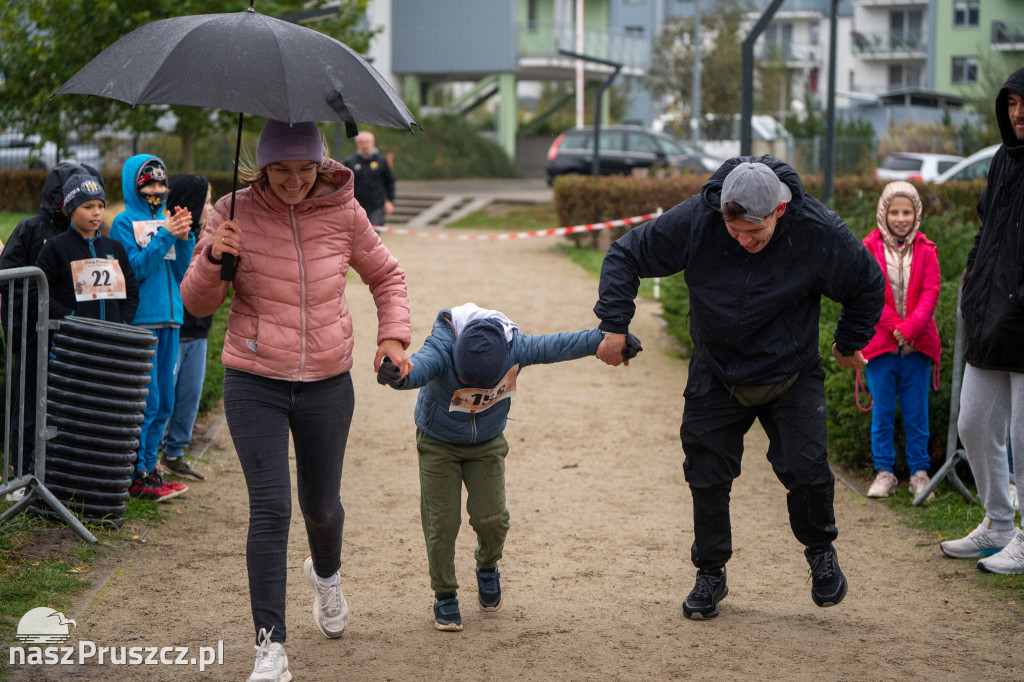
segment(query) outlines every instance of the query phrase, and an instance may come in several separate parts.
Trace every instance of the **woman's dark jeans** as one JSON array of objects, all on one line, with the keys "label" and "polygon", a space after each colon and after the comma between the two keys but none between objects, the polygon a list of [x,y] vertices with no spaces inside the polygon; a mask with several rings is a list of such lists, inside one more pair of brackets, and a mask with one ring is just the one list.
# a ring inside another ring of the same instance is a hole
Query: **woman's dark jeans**
[{"label": "woman's dark jeans", "polygon": [[344,511],[339,497],[344,454],[355,401],[350,373],[315,382],[295,382],[270,379],[228,367],[224,380],[224,408],[231,435],[247,483],[250,513],[246,555],[254,630],[273,628],[272,641],[286,641],[285,614],[286,562],[292,498],[288,456],[290,430],[294,442],[299,506],[303,515],[315,572],[322,577],[332,576],[340,567]]}]

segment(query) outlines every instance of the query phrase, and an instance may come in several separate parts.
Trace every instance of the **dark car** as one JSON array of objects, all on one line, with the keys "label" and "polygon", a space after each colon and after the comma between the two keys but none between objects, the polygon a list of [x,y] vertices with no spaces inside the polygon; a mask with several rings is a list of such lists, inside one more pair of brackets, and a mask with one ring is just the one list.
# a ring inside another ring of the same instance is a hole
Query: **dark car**
[{"label": "dark car", "polygon": [[[655,133],[638,126],[607,126],[600,129],[600,175],[630,174],[635,168],[649,168],[655,166],[667,166],[698,173],[711,173],[721,165],[720,161],[665,135]],[[556,176],[571,173],[591,175],[593,163],[593,127],[572,129],[561,134],[554,141],[548,151],[547,181],[550,185]]]}]

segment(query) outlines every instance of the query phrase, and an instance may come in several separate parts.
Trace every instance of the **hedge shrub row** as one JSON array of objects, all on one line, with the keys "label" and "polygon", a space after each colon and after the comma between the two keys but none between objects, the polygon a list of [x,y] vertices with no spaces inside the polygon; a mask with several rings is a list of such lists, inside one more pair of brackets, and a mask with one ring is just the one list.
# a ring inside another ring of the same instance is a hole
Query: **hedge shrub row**
[{"label": "hedge shrub row", "polygon": [[[943,282],[935,315],[942,343],[939,390],[930,392],[931,454],[934,468],[944,462],[949,422],[950,394],[958,281],[978,227],[976,206],[985,182],[979,181],[967,183],[916,184],[925,207],[921,230],[937,244]],[[560,224],[571,225],[598,222],[655,212],[659,207],[666,210],[700,191],[708,175],[683,175],[669,178],[561,176],[555,182],[554,193]],[[827,370],[826,386],[829,414],[829,449],[835,461],[856,469],[871,469],[870,413],[859,410],[854,401],[854,372],[842,371],[831,357],[831,343],[840,305],[823,297],[819,345]],[[877,201],[885,182],[867,178],[836,178],[832,206],[859,239],[874,229]],[[693,347],[688,332],[688,293],[682,273],[662,280],[662,315],[685,357]],[[804,176],[805,191],[814,196],[821,196],[821,178]],[[897,475],[907,476],[905,459],[897,458]],[[897,453],[903,452],[902,433],[897,427]],[[618,228],[612,236],[617,237],[632,228]],[[861,394],[861,405],[868,405],[871,397]]]}]

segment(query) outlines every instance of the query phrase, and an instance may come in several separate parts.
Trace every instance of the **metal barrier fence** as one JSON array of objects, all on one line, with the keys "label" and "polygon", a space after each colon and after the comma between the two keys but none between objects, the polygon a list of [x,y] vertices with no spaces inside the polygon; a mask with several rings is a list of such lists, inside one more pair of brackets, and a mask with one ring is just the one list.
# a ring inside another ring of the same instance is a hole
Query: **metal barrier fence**
[{"label": "metal barrier fence", "polygon": [[[0,471],[0,496],[25,489],[25,494],[0,515],[0,523],[12,518],[35,502],[47,505],[84,540],[95,543],[97,538],[45,487],[45,471],[47,428],[46,422],[49,310],[48,283],[42,271],[34,266],[0,270],[0,293],[7,303],[4,324],[5,341],[3,465]],[[37,293],[34,325],[29,324],[33,282]],[[26,446],[30,440],[33,446],[31,457],[27,457]],[[26,434],[26,423],[35,423],[31,433]],[[34,363],[29,359],[30,348],[34,355]],[[15,320],[15,308],[20,308],[20,314]],[[34,364],[34,372],[30,371],[29,364]]]}]

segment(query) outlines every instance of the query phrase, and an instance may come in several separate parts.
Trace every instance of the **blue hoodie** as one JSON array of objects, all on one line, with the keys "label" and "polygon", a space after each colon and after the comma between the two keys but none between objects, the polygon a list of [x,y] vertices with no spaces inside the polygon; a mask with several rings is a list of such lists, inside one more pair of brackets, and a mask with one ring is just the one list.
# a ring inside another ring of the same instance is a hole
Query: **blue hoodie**
[{"label": "blue hoodie", "polygon": [[[192,233],[184,240],[177,238],[163,227],[159,228],[145,247],[139,246],[133,226],[136,222],[167,219],[161,205],[154,214],[136,189],[136,175],[146,161],[157,157],[147,154],[140,154],[127,159],[122,169],[122,188],[126,208],[115,218],[109,234],[125,246],[139,289],[139,305],[132,323],[137,326],[182,325],[184,307],[180,295],[180,283],[188,267],[196,241]],[[164,258],[174,248],[174,259]]]}]

